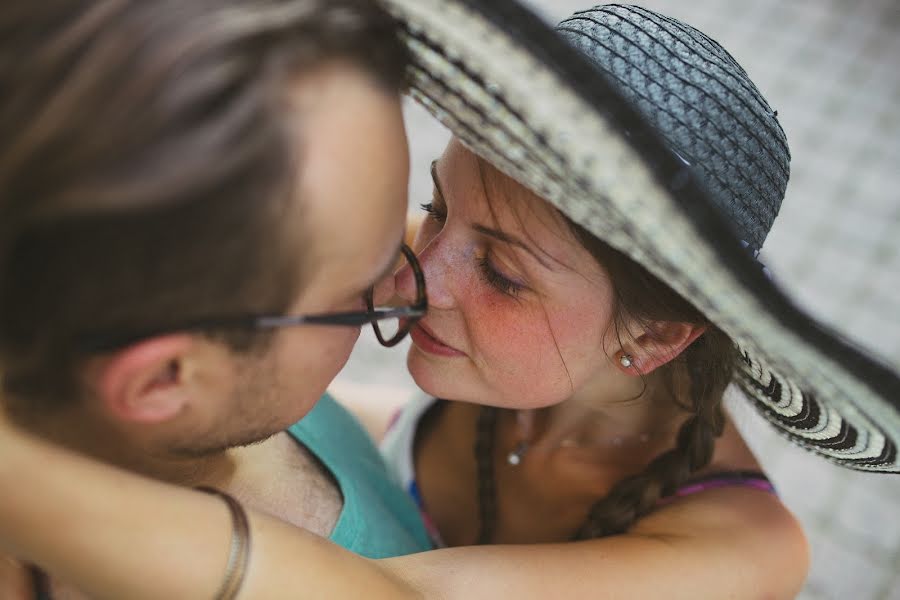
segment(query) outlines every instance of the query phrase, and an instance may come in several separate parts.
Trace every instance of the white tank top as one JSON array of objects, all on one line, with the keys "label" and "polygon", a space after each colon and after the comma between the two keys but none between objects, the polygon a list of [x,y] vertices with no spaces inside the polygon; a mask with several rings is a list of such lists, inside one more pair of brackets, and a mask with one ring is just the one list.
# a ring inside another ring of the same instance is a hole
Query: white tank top
[{"label": "white tank top", "polygon": [[427,531],[436,547],[446,547],[432,519],[426,509],[416,479],[414,459],[414,444],[420,420],[438,400],[420,391],[394,415],[379,448],[387,466],[390,477],[410,495],[418,507]]}]

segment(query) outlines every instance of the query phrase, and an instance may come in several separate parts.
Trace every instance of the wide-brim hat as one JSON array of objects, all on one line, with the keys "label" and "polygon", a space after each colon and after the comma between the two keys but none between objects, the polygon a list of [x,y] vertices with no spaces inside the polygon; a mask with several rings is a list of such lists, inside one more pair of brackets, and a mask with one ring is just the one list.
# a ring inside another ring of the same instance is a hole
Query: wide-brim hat
[{"label": "wide-brim hat", "polygon": [[[411,69],[411,93],[473,151],[557,207],[566,216],[640,264],[694,304],[738,345],[742,359],[735,380],[762,415],[791,441],[844,467],[873,472],[900,472],[900,376],[797,307],[766,274],[747,247],[757,250],[774,218],[787,181],[787,150],[766,143],[743,159],[727,150],[713,162],[728,167],[709,174],[711,161],[684,156],[652,116],[660,101],[627,94],[628,85],[600,69],[559,32],[515,0],[382,0],[402,23],[414,63]],[[669,31],[650,11],[633,12],[648,23],[635,33],[640,47],[659,47],[679,61],[679,49],[658,36]],[[727,206],[754,208],[745,195],[777,195],[777,202],[760,201],[767,215],[744,219],[740,210],[723,211],[722,195],[738,198]],[[741,78],[718,78],[710,84],[746,103],[754,98]],[[728,183],[759,167],[776,174],[766,182]],[[676,72],[692,94],[707,94],[687,70]],[[629,53],[613,55],[619,75],[629,72]],[[770,110],[760,97],[761,106],[730,107],[756,116]],[[751,123],[738,141],[745,147],[761,129]],[[685,29],[690,44],[708,45],[708,39]],[[778,137],[781,128],[768,124],[768,135]],[[687,94],[687,105],[707,99]]]}]

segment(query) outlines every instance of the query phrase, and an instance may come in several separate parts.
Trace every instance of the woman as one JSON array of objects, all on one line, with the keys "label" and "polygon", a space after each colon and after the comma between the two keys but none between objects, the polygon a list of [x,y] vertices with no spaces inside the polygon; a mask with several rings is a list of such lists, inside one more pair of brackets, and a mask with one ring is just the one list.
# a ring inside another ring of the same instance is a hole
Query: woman
[{"label": "woman", "polygon": [[[306,597],[594,597],[598,594],[627,597],[794,597],[802,581],[807,562],[804,539],[796,523],[758,474],[735,476],[737,472],[758,471],[758,465],[720,412],[721,396],[740,358],[714,320],[596,235],[598,216],[617,217],[594,204],[563,213],[454,141],[435,169],[436,192],[416,243],[428,281],[431,312],[414,332],[409,366],[418,383],[434,396],[518,410],[504,411],[448,402],[400,417],[406,432],[418,432],[414,464],[423,504],[447,545],[499,544],[445,549],[376,562],[365,561],[259,514],[250,514],[253,546],[241,592],[246,598],[302,594]],[[228,538],[227,513],[207,496],[153,484],[71,457],[10,432],[0,436],[0,481],[11,481],[10,471],[37,459],[57,461],[81,478],[88,490],[71,490],[44,472],[20,484],[38,499],[0,502],[0,535],[13,553],[53,567],[93,591],[131,597],[198,597],[217,590]],[[669,22],[651,13],[622,7],[602,10],[583,18],[617,32],[617,39],[646,40],[635,32]],[[730,219],[757,249],[784,191],[779,191],[755,220]],[[84,537],[76,557],[68,544],[101,521],[109,532],[100,539]],[[679,35],[719,54],[709,39],[679,23]],[[37,525],[47,518],[68,528],[63,541]],[[478,136],[458,123],[458,132],[494,162],[491,148],[472,142]],[[151,541],[180,535],[178,547],[159,553]],[[401,297],[411,293],[408,271],[395,278]],[[775,168],[747,188],[787,178]],[[42,499],[65,495],[66,507],[55,510]],[[742,88],[749,80],[731,60],[731,74]],[[749,112],[775,121],[764,102]],[[617,24],[642,23],[630,38]],[[773,134],[769,151],[777,157],[779,135]],[[685,161],[695,156],[672,143]],[[91,568],[91,561],[104,561],[106,569]],[[129,540],[129,553],[116,553]],[[117,507],[127,499],[129,514]]]},{"label": "woman", "polygon": [[[418,501],[437,545],[559,542],[622,533],[663,502],[690,506],[689,494],[726,485],[773,491],[752,455],[726,419],[720,403],[738,360],[733,343],[698,311],[645,270],[599,240],[454,140],[434,167],[435,193],[414,245],[429,285],[429,314],[413,328],[408,367],[419,386],[430,395],[409,404],[396,420],[383,446],[390,466]],[[397,277],[402,296],[413,293],[411,272],[405,268]]]}]

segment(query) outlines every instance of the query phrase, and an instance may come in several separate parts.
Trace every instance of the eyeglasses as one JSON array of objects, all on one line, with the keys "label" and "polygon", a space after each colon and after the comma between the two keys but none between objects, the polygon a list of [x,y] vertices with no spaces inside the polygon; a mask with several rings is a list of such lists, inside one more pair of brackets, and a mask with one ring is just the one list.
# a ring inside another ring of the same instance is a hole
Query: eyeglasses
[{"label": "eyeglasses", "polygon": [[411,269],[416,283],[416,299],[412,305],[393,307],[374,307],[374,286],[369,288],[364,294],[367,310],[300,315],[252,315],[196,320],[181,325],[164,327],[126,334],[105,334],[82,336],[77,339],[78,346],[83,352],[92,353],[108,352],[147,338],[173,331],[207,331],[223,329],[241,328],[261,330],[306,325],[327,325],[357,327],[372,324],[377,339],[384,347],[394,346],[404,339],[414,324],[426,314],[428,306],[424,274],[414,252],[404,243],[400,249]]}]

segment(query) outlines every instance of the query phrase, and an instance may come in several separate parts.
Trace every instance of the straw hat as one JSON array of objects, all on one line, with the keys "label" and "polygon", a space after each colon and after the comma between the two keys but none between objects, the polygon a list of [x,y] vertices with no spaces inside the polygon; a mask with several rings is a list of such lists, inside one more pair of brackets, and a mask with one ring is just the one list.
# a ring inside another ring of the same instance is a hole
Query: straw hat
[{"label": "straw hat", "polygon": [[803,312],[770,280],[755,258],[778,212],[788,179],[789,151],[776,115],[735,60],[713,40],[683,23],[635,6],[609,5],[578,13],[555,30],[515,0],[382,0],[403,23],[413,56],[412,94],[476,153],[544,198],[576,222],[644,266],[693,303],[736,342],[743,358],[736,379],[748,398],[773,426],[795,443],[842,466],[867,471],[900,473],[900,376]]}]

